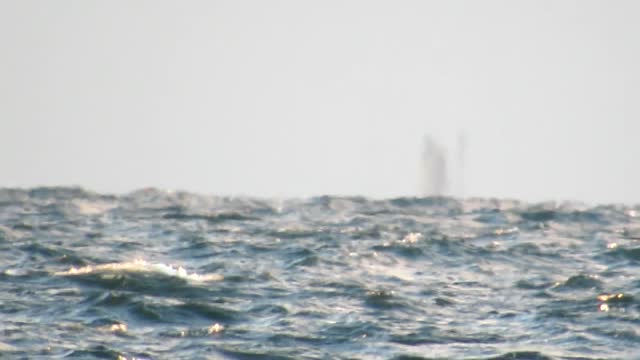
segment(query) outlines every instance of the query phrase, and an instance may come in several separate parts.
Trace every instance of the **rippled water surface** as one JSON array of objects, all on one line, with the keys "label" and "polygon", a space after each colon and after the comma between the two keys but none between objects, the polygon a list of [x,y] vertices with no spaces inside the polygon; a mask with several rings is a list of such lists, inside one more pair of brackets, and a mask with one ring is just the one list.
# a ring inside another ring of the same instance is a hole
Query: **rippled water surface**
[{"label": "rippled water surface", "polygon": [[147,189],[120,196],[101,195],[74,188],[40,188],[28,190],[0,189],[0,358],[161,359],[415,359],[444,358],[487,359],[640,359],[640,223],[636,207],[614,205],[593,207],[571,204],[531,204],[493,199],[403,198],[387,200],[328,197],[294,200],[272,200],[218,197]]}]

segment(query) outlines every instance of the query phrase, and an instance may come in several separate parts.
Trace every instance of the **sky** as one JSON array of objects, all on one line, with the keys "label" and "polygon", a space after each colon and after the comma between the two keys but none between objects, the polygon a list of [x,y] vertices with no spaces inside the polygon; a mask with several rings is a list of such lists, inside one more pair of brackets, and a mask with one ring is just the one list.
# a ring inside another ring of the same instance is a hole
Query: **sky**
[{"label": "sky", "polygon": [[377,198],[421,195],[422,153],[426,134],[448,147],[451,169],[455,168],[456,136],[463,133],[466,139],[463,180],[459,171],[450,175],[459,184],[449,190],[450,195],[513,198],[527,201],[570,200],[597,203],[640,203],[640,3],[636,1],[553,0],[549,1],[332,1],[190,1],[0,0],[0,187],[76,185],[99,192],[122,193],[148,186],[209,194],[269,197],[302,197],[320,195],[360,195]]}]

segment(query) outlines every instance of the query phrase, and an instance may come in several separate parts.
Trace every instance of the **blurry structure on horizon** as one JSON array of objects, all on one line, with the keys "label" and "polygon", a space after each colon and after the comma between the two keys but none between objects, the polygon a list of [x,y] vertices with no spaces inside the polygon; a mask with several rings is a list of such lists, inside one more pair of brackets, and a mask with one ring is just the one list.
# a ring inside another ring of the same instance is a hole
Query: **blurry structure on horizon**
[{"label": "blurry structure on horizon", "polygon": [[457,155],[458,169],[456,179],[457,179],[454,196],[461,198],[465,197],[465,160],[467,144],[467,140],[466,133],[460,130],[457,135]]},{"label": "blurry structure on horizon", "polygon": [[450,167],[448,164],[451,160],[446,146],[439,142],[431,136],[425,135],[423,142],[422,167],[422,196],[447,196],[464,197],[464,179],[465,157],[467,142],[465,133],[461,131],[457,133],[456,156],[457,167]]},{"label": "blurry structure on horizon", "polygon": [[446,149],[430,136],[425,136],[424,140],[422,161],[423,163],[423,196],[443,196],[447,190],[448,184],[447,173]]}]

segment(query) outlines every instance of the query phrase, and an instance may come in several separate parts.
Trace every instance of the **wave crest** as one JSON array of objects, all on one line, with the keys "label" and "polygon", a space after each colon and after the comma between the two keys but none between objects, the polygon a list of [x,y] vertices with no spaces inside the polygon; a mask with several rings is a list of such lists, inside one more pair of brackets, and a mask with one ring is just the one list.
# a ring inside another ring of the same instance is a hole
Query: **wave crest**
[{"label": "wave crest", "polygon": [[160,263],[150,263],[140,258],[130,262],[124,262],[95,265],[90,265],[82,267],[71,267],[69,270],[55,273],[55,275],[64,276],[72,276],[89,274],[126,273],[144,273],[162,275],[179,278],[190,281],[197,282],[206,282],[223,280],[223,276],[219,274],[199,274],[194,272],[190,273],[181,266],[176,266]]}]

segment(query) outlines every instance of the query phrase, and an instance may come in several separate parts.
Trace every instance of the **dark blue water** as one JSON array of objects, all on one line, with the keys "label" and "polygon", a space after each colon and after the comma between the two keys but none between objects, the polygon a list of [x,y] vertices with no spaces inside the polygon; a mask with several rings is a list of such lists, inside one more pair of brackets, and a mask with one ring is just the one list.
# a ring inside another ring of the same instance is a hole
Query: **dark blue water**
[{"label": "dark blue water", "polygon": [[272,200],[218,197],[147,189],[120,196],[102,195],[75,188],[39,188],[27,190],[0,189],[0,357],[20,359],[414,359],[447,358],[482,359],[640,359],[640,249],[640,208],[617,205],[590,207],[572,204],[531,204],[491,199],[409,198],[374,200],[363,198],[321,197],[297,200]]}]

